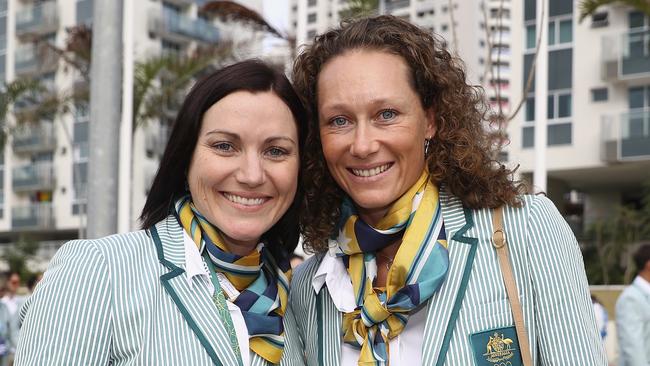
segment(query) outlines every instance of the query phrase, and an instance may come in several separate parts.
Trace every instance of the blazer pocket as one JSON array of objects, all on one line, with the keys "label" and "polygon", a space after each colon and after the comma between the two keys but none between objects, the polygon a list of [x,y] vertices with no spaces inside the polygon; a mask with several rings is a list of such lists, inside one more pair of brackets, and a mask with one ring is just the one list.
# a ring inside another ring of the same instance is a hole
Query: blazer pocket
[{"label": "blazer pocket", "polygon": [[[507,298],[486,303],[476,304],[467,304],[463,317],[469,329],[469,333],[474,333],[490,329],[515,325],[509,300]],[[523,303],[524,297],[520,295],[520,302]]]}]

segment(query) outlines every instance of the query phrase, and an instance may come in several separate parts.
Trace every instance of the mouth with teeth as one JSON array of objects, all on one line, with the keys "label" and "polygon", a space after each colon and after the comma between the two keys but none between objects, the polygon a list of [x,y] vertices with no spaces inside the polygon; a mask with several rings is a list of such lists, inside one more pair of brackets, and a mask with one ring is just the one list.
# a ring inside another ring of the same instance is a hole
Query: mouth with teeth
[{"label": "mouth with teeth", "polygon": [[372,177],[380,174],[384,172],[389,169],[392,165],[394,163],[388,163],[369,169],[359,169],[349,168],[348,170],[354,175],[360,177]]},{"label": "mouth with teeth", "polygon": [[226,199],[234,203],[245,206],[257,206],[261,205],[268,200],[268,198],[262,197],[244,197],[230,193],[225,193],[224,191],[223,195]]}]

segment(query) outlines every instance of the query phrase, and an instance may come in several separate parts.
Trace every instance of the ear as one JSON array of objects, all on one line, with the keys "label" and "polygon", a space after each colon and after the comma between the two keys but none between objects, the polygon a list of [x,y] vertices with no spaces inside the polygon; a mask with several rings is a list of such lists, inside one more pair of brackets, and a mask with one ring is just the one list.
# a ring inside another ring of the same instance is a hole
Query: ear
[{"label": "ear", "polygon": [[431,107],[425,111],[426,115],[426,119],[427,127],[426,125],[425,135],[427,139],[433,138],[435,135],[437,130],[437,126],[435,118],[435,113],[432,107]]}]

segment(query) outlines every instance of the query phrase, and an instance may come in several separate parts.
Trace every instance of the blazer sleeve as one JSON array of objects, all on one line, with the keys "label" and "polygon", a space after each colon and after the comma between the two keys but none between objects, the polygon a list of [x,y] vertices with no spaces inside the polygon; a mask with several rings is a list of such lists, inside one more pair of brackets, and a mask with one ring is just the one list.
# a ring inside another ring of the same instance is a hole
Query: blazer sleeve
[{"label": "blazer sleeve", "polygon": [[304,352],[304,348],[300,336],[297,324],[290,301],[285,312],[284,320],[285,336],[285,346],[280,364],[282,366],[296,366],[305,365]]},{"label": "blazer sleeve", "polygon": [[589,294],[582,256],[577,242],[573,233],[564,219],[550,200],[542,196],[535,196],[531,204],[527,229],[530,267],[534,296],[536,340],[538,347],[538,365],[581,365],[607,365],[607,358],[596,325],[595,316]]},{"label": "blazer sleeve", "polygon": [[93,241],[72,241],[61,247],[51,262],[34,294],[29,298],[21,310],[22,325],[15,360],[15,365],[107,365],[110,361],[112,322],[111,321],[111,304],[110,273],[105,259]]},{"label": "blazer sleeve", "polygon": [[641,315],[646,309],[644,304],[629,293],[624,293],[617,302],[616,307],[616,317],[617,335],[620,355],[619,356],[621,360],[625,360],[625,365],[650,365],[650,360],[646,359],[646,352],[644,352],[646,341],[642,327],[644,321]]}]

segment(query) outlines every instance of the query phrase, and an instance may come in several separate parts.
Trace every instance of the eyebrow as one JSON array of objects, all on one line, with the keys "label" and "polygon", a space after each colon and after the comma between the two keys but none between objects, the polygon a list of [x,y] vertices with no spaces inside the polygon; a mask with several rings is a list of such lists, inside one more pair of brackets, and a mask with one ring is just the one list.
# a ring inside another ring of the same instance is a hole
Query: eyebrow
[{"label": "eyebrow", "polygon": [[[401,103],[404,101],[398,96],[391,98],[376,98],[371,100],[369,104],[374,107],[381,105],[388,104],[392,104]],[[338,101],[332,104],[327,104],[321,109],[328,110],[339,110],[343,109],[343,110],[347,109],[351,104],[345,101],[341,102]]]},{"label": "eyebrow", "polygon": [[[218,134],[222,134],[235,141],[240,141],[241,137],[237,134],[231,132],[215,129],[217,130],[212,130],[206,133],[206,135]],[[287,141],[293,144],[297,143],[292,139],[288,137],[284,136],[272,136],[267,138],[264,142],[267,143],[273,142],[277,140],[282,140]]]}]

